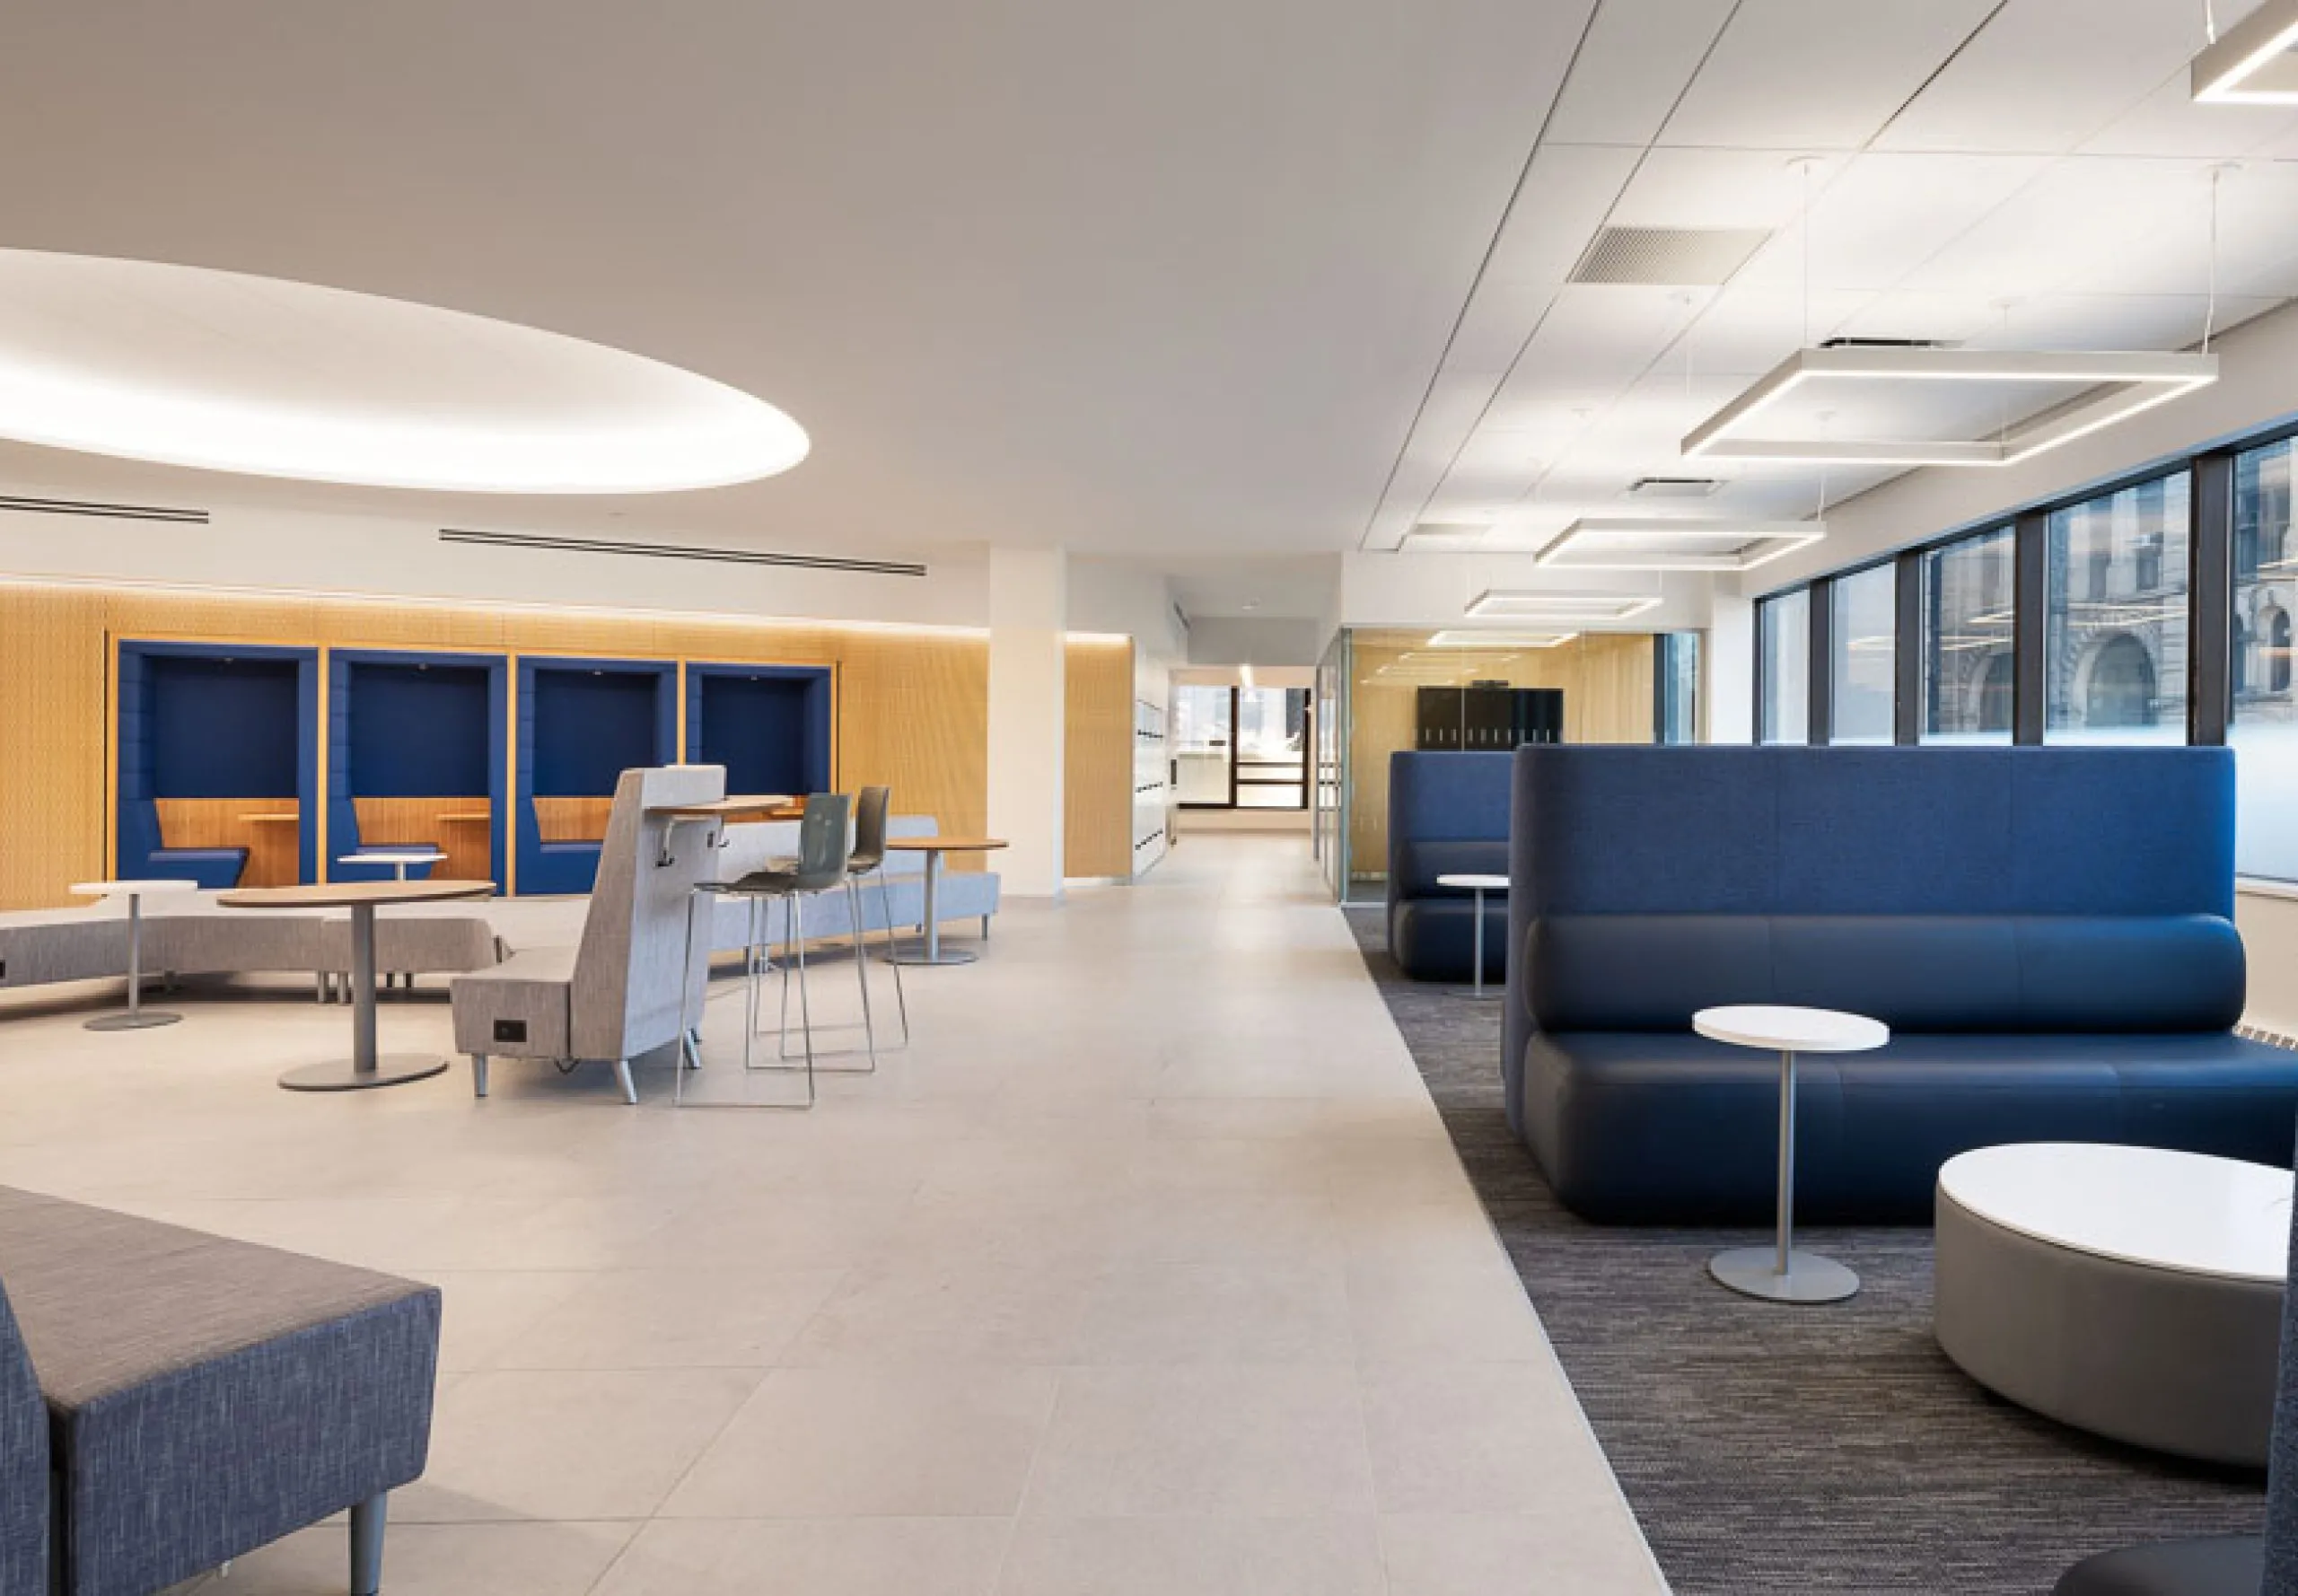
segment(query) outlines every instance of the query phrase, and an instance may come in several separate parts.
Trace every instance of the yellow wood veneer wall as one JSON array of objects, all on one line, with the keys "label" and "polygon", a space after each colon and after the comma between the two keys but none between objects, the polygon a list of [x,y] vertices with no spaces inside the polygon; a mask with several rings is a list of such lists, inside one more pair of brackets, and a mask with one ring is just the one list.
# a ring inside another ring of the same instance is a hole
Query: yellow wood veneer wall
[{"label": "yellow wood veneer wall", "polygon": [[[1565,690],[1565,741],[1578,743],[1650,743],[1654,734],[1653,639],[1644,634],[1588,634],[1557,648],[1514,650],[1508,657],[1478,663],[1474,675],[1525,688],[1557,688]],[[1425,635],[1359,634],[1352,641],[1349,765],[1353,784],[1350,810],[1350,866],[1356,879],[1382,877],[1387,872],[1390,755],[1416,746],[1417,682],[1384,682],[1378,674],[1381,667],[1398,663],[1407,653],[1428,659]]]},{"label": "yellow wood veneer wall", "polygon": [[1129,877],[1133,872],[1134,702],[1135,677],[1134,649],[1130,641],[1073,640],[1065,651],[1066,713],[1065,773],[1065,876],[1083,878]]},{"label": "yellow wood veneer wall", "polygon": [[[383,647],[829,665],[836,671],[833,783],[844,791],[872,784],[892,786],[897,812],[932,814],[945,833],[979,835],[987,827],[987,644],[979,635],[780,621],[739,622],[309,598],[0,583],[0,909],[72,903],[69,884],[107,874],[114,773],[113,648],[118,639],[184,639],[344,648]],[[1130,831],[1129,737],[1105,750],[1105,728],[1130,729],[1131,645],[1083,640],[1070,646],[1069,720],[1083,745],[1068,759],[1072,874],[1125,874],[1105,844]],[[951,869],[983,868],[978,856],[952,855]],[[1121,755],[1124,774],[1113,781],[1107,770]]]}]

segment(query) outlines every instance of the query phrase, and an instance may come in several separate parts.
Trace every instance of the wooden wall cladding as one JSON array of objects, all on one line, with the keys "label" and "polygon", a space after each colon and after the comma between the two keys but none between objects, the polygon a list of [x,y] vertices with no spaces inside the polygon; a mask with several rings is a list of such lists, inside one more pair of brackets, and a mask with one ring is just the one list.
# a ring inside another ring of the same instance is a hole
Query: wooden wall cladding
[{"label": "wooden wall cladding", "polygon": [[[436,878],[471,881],[495,881],[491,843],[491,801],[484,795],[474,797],[355,798],[354,806],[357,817],[360,846],[365,848],[433,846],[448,855],[431,873]],[[344,838],[334,838],[336,855],[346,852]]]},{"label": "wooden wall cladding", "polygon": [[163,846],[191,848],[242,848],[248,856],[238,884],[248,887],[294,885],[300,880],[300,801],[292,798],[157,799],[154,805]]},{"label": "wooden wall cladding", "polygon": [[1071,641],[1065,650],[1065,876],[1079,878],[1129,878],[1133,873],[1134,721],[1135,685],[1134,649],[1130,641]]},{"label": "wooden wall cladding", "polygon": [[[1563,688],[1567,743],[1649,743],[1654,740],[1653,640],[1649,634],[1589,634],[1557,648],[1502,651],[1474,667],[1477,678],[1505,681],[1513,687]],[[1383,879],[1387,872],[1389,759],[1391,753],[1416,746],[1417,681],[1382,678],[1381,667],[1402,662],[1407,653],[1424,662],[1430,653],[1420,635],[1359,634],[1352,640],[1351,723],[1347,743],[1352,787],[1349,816],[1351,874],[1359,881]]]},{"label": "wooden wall cladding", "polygon": [[602,841],[607,832],[612,807],[612,797],[560,797],[540,796],[534,798],[538,837],[545,843]]},{"label": "wooden wall cladding", "polygon": [[896,812],[932,814],[945,832],[978,834],[987,828],[987,644],[979,635],[776,621],[741,622],[424,604],[27,583],[0,585],[0,909],[71,904],[70,883],[110,874],[115,645],[120,639],[171,639],[330,647],[403,647],[502,653],[547,653],[828,665],[837,673],[833,774],[840,791],[879,783],[892,786]]}]

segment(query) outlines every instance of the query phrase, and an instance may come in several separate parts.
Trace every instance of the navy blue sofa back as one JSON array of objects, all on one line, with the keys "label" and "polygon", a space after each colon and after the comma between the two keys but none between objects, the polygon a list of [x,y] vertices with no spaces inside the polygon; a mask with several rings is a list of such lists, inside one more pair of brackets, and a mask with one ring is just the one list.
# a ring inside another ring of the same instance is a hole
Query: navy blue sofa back
[{"label": "navy blue sofa back", "polygon": [[[1398,752],[1390,760],[1387,902],[1390,950],[1401,968],[1415,979],[1467,980],[1473,962],[1475,905],[1470,890],[1438,886],[1438,877],[1452,873],[1507,873],[1512,757],[1504,752]],[[1488,977],[1497,979],[1504,961],[1505,907],[1504,894],[1487,896],[1486,951]]]},{"label": "navy blue sofa back", "polygon": [[[1532,748],[1514,754],[1504,1070],[1510,1117],[1571,1204],[1584,1213],[1697,1219],[1761,1212],[1771,1148],[1754,1149],[1747,1185],[1703,1207],[1638,1195],[1695,1190],[1729,1161],[1712,1136],[1717,1115],[1746,1109],[1751,1127],[1765,1122],[1771,1064],[1688,1036],[1692,1013],[1707,1005],[1773,1003],[1847,1009],[1885,1020],[1896,1031],[1892,1048],[1807,1069],[1811,1206],[1873,1218],[1923,1210],[1937,1150],[2005,1139],[2139,1139],[2280,1161],[2287,1123],[2255,1145],[2214,1140],[2252,1109],[2288,1120],[2298,1061],[2228,1035],[2244,1005],[2246,963],[2232,912],[2233,763],[2228,750],[2185,749]],[[2174,1131],[2178,1083],[2219,1105],[2205,1131]],[[1909,1113],[1938,1120],[1888,1180],[1865,1179],[1908,1147]],[[2082,1069],[2092,1105],[2079,1121],[2068,1109]],[[1825,1171],[1843,1170],[1842,1203],[1830,1209]]]}]

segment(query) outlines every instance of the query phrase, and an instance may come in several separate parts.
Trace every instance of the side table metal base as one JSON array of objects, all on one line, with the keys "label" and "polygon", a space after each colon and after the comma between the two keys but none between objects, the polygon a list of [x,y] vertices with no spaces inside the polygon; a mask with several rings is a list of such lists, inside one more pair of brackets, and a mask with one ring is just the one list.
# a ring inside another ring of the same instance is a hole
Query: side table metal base
[{"label": "side table metal base", "polygon": [[1820,1303],[1841,1301],[1853,1295],[1861,1288],[1858,1277],[1851,1269],[1817,1254],[1798,1250],[1791,1252],[1789,1271],[1784,1275],[1777,1272],[1777,1251],[1773,1246],[1727,1250],[1714,1257],[1708,1268],[1721,1285],[1741,1293],[1767,1301],[1801,1303]]},{"label": "side table metal base", "polygon": [[179,1022],[183,1018],[180,1013],[163,1011],[138,1010],[99,1016],[84,1022],[83,1029],[95,1031],[123,1031],[161,1027]]},{"label": "side table metal base", "polygon": [[442,1074],[450,1068],[451,1060],[435,1055],[399,1054],[380,1056],[372,1069],[363,1069],[349,1059],[299,1066],[284,1073],[277,1083],[285,1090],[307,1092],[358,1091],[409,1083]]},{"label": "side table metal base", "polygon": [[978,961],[978,953],[968,950],[943,949],[934,953],[918,948],[898,949],[888,955],[889,961],[906,966],[950,966],[969,964]]}]

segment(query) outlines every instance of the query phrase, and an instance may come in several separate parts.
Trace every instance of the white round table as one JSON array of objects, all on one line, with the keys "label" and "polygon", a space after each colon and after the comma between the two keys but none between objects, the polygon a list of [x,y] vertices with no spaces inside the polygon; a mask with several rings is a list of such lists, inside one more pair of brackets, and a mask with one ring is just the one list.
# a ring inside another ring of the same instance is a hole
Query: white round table
[{"label": "white round table", "polygon": [[1511,884],[1506,875],[1474,873],[1447,873],[1437,876],[1438,886],[1473,891],[1475,907],[1473,997],[1481,999],[1487,996],[1483,977],[1484,960],[1484,919],[1485,896],[1487,891],[1506,891]]},{"label": "white round table", "polygon": [[2138,1145],[2030,1143],[1979,1148],[1948,1159],[1937,1175],[1934,1326],[1942,1350],[1971,1378],[2011,1400],[2077,1428],[2180,1456],[2255,1469],[2267,1465],[2272,1435],[2294,1183],[2289,1168]]},{"label": "white round table", "polygon": [[1703,1036],[1732,1045],[1777,1051],[1781,1057],[1776,1232],[1775,1247],[1726,1250],[1712,1258],[1709,1270],[1718,1282],[1733,1290],[1768,1301],[1809,1303],[1839,1301],[1856,1293],[1860,1280],[1851,1269],[1820,1255],[1794,1250],[1793,1244],[1796,1056],[1800,1053],[1846,1053],[1874,1049],[1890,1041],[1889,1028],[1876,1020],[1834,1011],[1772,1005],[1747,1005],[1703,1009],[1693,1017],[1694,1030]]},{"label": "white round table", "polygon": [[165,878],[78,882],[69,890],[76,895],[101,897],[124,897],[128,904],[129,956],[127,977],[127,1008],[123,1012],[86,1021],[85,1029],[101,1031],[136,1030],[169,1025],[181,1020],[180,1013],[145,1010],[141,1004],[141,897],[149,895],[197,891],[197,883],[189,881]]},{"label": "white round table", "polygon": [[409,865],[435,864],[444,862],[448,856],[443,851],[434,847],[378,848],[339,856],[337,863],[346,865],[389,864],[394,867],[394,879],[405,881]]}]

